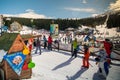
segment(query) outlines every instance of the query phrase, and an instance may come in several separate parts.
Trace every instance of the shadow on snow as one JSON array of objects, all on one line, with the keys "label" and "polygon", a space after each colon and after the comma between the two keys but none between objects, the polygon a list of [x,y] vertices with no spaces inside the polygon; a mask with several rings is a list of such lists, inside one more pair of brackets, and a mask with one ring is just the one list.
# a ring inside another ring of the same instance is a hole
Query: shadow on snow
[{"label": "shadow on snow", "polygon": [[82,74],[87,70],[89,69],[86,68],[82,68],[72,76],[66,76],[67,80],[76,80],[78,77],[79,79],[79,76],[82,80],[84,78],[85,79],[89,79],[84,77],[80,77]]},{"label": "shadow on snow", "polygon": [[69,65],[74,58],[69,58],[68,60],[58,65],[54,68],[51,70],[56,70],[65,66]]}]

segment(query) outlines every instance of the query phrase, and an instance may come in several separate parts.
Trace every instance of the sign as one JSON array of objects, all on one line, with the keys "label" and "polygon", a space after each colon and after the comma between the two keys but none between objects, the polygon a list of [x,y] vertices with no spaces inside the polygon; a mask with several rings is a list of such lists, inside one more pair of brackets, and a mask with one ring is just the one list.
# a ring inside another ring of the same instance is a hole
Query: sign
[{"label": "sign", "polygon": [[50,27],[50,34],[57,36],[59,33],[59,29],[58,24],[51,24]]},{"label": "sign", "polygon": [[20,76],[22,68],[23,65],[26,57],[22,52],[17,52],[9,55],[5,55],[4,58],[15,72]]}]

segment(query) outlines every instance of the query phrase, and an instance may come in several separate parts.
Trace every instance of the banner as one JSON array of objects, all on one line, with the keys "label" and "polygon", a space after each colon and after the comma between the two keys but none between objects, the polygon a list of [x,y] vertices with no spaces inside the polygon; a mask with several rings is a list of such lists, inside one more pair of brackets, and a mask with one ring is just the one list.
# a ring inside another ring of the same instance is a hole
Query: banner
[{"label": "banner", "polygon": [[22,52],[17,52],[9,55],[8,54],[4,56],[4,58],[15,72],[20,76],[22,68],[23,65],[26,57]]},{"label": "banner", "polygon": [[57,36],[59,33],[59,29],[58,24],[51,24],[50,27],[50,34],[55,35]]}]

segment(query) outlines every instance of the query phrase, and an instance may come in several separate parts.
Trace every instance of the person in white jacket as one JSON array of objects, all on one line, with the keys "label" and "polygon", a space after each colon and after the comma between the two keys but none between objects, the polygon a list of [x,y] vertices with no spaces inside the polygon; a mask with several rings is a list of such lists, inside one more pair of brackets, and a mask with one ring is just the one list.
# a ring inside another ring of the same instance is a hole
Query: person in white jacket
[{"label": "person in white jacket", "polygon": [[99,68],[99,72],[106,78],[109,73],[109,65],[107,61],[108,57],[107,59],[107,54],[104,49],[101,48],[98,55],[95,59],[97,62]]}]

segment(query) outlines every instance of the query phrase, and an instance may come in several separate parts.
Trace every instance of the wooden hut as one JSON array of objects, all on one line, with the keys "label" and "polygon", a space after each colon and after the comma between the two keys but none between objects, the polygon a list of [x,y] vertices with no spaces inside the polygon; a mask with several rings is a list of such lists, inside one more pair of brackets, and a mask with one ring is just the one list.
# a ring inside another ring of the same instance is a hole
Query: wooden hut
[{"label": "wooden hut", "polygon": [[[21,34],[15,33],[5,33],[1,36],[0,37],[0,51],[2,49],[8,52],[5,54],[8,55],[8,56],[16,54],[18,51],[18,53],[23,51],[24,50],[24,46],[25,46],[24,42],[21,36],[19,35]],[[25,70],[21,69],[20,74],[20,75],[17,74],[14,69],[17,67],[14,67],[14,68],[9,64],[9,60],[8,59],[4,59],[3,57],[2,63],[1,61],[0,68],[3,70],[4,74],[4,80],[10,80],[8,79],[13,80],[24,79],[31,78],[32,70],[33,69],[29,68]],[[23,62],[29,63],[32,58],[30,53],[29,55],[25,55],[25,57]],[[23,68],[24,63],[22,66]]]},{"label": "wooden hut", "polygon": [[37,38],[37,37],[41,38],[43,36],[41,35],[34,35],[28,34],[26,35],[21,35],[21,36],[23,40],[24,41],[29,40],[31,38]]}]

